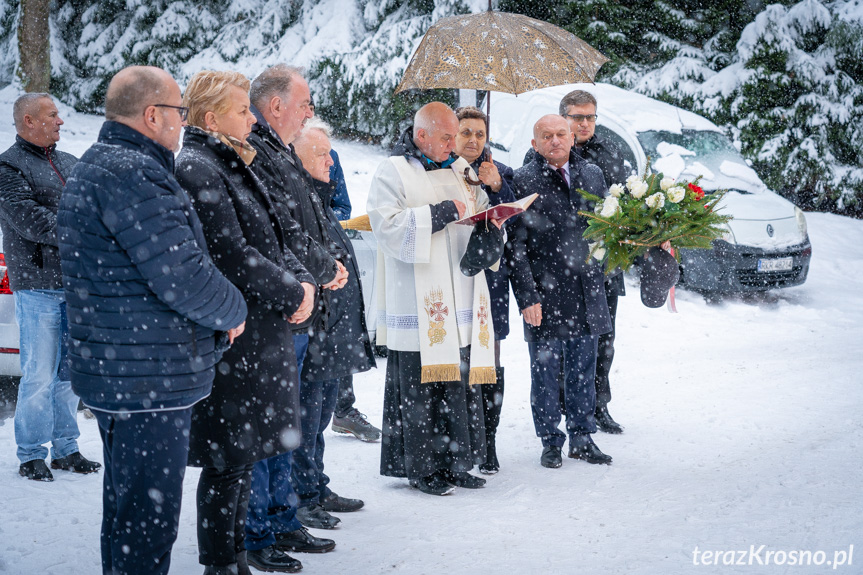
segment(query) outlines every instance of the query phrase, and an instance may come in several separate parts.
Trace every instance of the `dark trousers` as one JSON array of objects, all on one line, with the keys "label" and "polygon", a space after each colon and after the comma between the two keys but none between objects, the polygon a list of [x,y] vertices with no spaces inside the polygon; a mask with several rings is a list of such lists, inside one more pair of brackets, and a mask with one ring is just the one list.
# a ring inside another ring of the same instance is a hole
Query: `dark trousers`
[{"label": "dark trousers", "polygon": [[116,414],[94,410],[103,444],[104,460],[103,487],[103,513],[101,535],[102,568],[104,575],[167,574],[170,566],[171,550],[177,536],[184,477],[188,455],[191,408],[172,411]]},{"label": "dark trousers", "polygon": [[202,469],[197,490],[197,507],[198,515],[197,532],[199,555],[199,561],[202,565],[215,566],[225,566],[237,562],[236,555],[244,550],[245,528],[251,485],[252,464],[221,468],[207,467]]},{"label": "dark trousers", "polygon": [[[245,547],[249,550],[258,550],[276,544],[275,533],[283,533],[297,530],[303,527],[295,516],[299,501],[291,482],[292,452],[288,452],[255,463],[252,471],[251,490],[246,525],[246,536]],[[295,335],[293,339],[298,365],[298,373],[302,373],[303,359],[308,348],[309,335]]]},{"label": "dark trousers", "polygon": [[384,410],[381,451],[381,475],[419,479],[440,470],[468,471],[475,465],[484,462],[487,454],[481,393],[478,388],[483,385],[469,386],[469,347],[461,348],[461,381],[421,383],[422,366],[420,352],[389,351],[384,396]]},{"label": "dark trousers", "polygon": [[293,451],[292,474],[293,485],[299,499],[299,506],[303,507],[315,504],[330,495],[331,491],[328,487],[329,478],[324,472],[323,458],[325,446],[323,433],[329,424],[335,408],[341,381],[348,378],[340,378],[324,381],[301,381],[300,388],[302,444]]},{"label": "dark trousers", "polygon": [[614,355],[615,326],[619,295],[607,295],[607,299],[611,318],[612,331],[598,337],[598,349],[596,365],[595,390],[596,394],[596,408],[606,407],[611,400],[611,394],[609,376]]},{"label": "dark trousers", "polygon": [[339,383],[338,390],[338,396],[334,412],[334,416],[344,418],[350,412],[354,405],[356,400],[352,384],[353,380],[353,376],[348,376],[338,379]]},{"label": "dark trousers", "polygon": [[557,428],[561,418],[560,387],[562,382],[565,399],[566,417],[566,428],[569,435],[596,433],[595,412],[595,377],[597,346],[597,336],[586,336],[571,339],[536,342],[528,342],[531,364],[531,406],[537,436],[541,438],[543,446],[563,446],[567,436]]}]

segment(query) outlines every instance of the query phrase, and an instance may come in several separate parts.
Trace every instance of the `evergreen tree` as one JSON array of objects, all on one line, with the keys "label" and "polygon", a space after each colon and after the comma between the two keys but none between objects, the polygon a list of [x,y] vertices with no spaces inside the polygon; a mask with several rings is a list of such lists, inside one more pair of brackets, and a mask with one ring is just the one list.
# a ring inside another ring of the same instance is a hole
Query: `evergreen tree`
[{"label": "evergreen tree", "polygon": [[353,51],[325,59],[315,72],[313,87],[321,97],[322,114],[332,120],[339,130],[363,133],[376,139],[393,140],[412,120],[413,112],[425,102],[439,99],[453,105],[456,93],[452,90],[418,91],[393,95],[413,52],[430,26],[440,18],[457,14],[481,11],[487,4],[480,0],[474,0],[472,7],[459,0],[360,0],[364,17],[365,37]]}]

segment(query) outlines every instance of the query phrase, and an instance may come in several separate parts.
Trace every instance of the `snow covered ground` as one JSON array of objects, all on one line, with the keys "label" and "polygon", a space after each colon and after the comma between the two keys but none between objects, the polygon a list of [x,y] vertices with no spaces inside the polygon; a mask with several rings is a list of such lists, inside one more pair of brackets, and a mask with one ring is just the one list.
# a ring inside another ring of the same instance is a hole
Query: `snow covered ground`
[{"label": "snow covered ground", "polygon": [[[502,469],[481,491],[458,490],[448,498],[430,497],[408,487],[407,481],[383,477],[378,474],[380,447],[327,432],[326,470],[337,493],[366,500],[365,510],[343,515],[339,529],[314,534],[336,539],[336,551],[322,555],[297,554],[307,574],[456,574],[497,573],[578,574],[779,573],[863,573],[863,476],[861,470],[863,391],[863,222],[828,214],[808,213],[813,258],[807,284],[757,297],[730,297],[712,305],[696,294],[678,291],[678,314],[643,307],[633,282],[620,302],[611,412],[627,429],[622,436],[595,435],[598,445],[615,459],[612,466],[595,466],[567,459],[559,470],[539,466],[540,444],[534,433],[529,404],[529,362],[517,312],[512,313],[513,332],[502,345],[507,384],[498,443]],[[15,574],[99,573],[101,475],[79,476],[57,471],[55,483],[35,483],[18,477],[12,419],[0,423],[0,572]],[[343,162],[356,214],[363,213],[368,185],[383,150],[341,141],[335,143]],[[171,573],[201,573],[196,554],[194,495],[198,472],[191,468],[185,477],[185,500]],[[60,148],[79,155],[94,139],[101,120],[60,109],[66,120]],[[355,378],[358,407],[380,426],[385,361],[377,369]],[[95,421],[80,418],[82,453],[101,461],[101,446]],[[0,151],[12,143],[10,91],[0,89]],[[811,552],[811,565],[796,566],[800,552]],[[731,559],[752,565],[721,565]]]}]

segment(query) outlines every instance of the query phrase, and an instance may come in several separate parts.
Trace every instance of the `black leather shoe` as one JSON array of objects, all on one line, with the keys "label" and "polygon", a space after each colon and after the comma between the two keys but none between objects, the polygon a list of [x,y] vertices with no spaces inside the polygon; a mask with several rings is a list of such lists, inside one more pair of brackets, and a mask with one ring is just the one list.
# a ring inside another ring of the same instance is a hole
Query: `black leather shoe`
[{"label": "black leather shoe", "polygon": [[364,502],[359,499],[344,498],[332,492],[331,492],[329,496],[321,500],[321,507],[328,512],[356,512],[364,506]]},{"label": "black leather shoe", "polygon": [[308,506],[299,508],[296,513],[296,518],[306,527],[321,529],[334,529],[340,523],[340,519],[331,515],[322,508],[321,504],[315,504]]},{"label": "black leather shoe", "polygon": [[457,487],[462,487],[468,489],[476,489],[481,488],[486,484],[486,480],[482,478],[474,476],[466,472],[454,472],[450,470],[440,470],[438,473],[443,480]]},{"label": "black leather shoe", "polygon": [[581,435],[577,441],[570,441],[570,445],[568,457],[576,459],[580,459],[592,464],[610,464],[612,461],[612,457],[604,454],[592,440],[589,435]]},{"label": "black leather shoe", "polygon": [[611,434],[619,434],[623,433],[624,428],[617,423],[610,415],[606,406],[602,407],[597,407],[595,414],[596,425],[599,430]]},{"label": "black leather shoe", "polygon": [[540,459],[541,466],[548,468],[558,468],[562,466],[562,459],[561,448],[556,446],[545,446]]},{"label": "black leather shoe", "polygon": [[39,459],[26,462],[20,465],[18,474],[31,480],[49,482],[54,480],[53,475],[46,465],[44,460]]},{"label": "black leather shoe", "polygon": [[272,545],[259,550],[247,550],[247,563],[259,570],[267,572],[275,572],[294,573],[299,572],[302,568],[302,563]]},{"label": "black leather shoe", "polygon": [[334,540],[323,538],[318,538],[310,534],[307,529],[302,527],[297,530],[275,534],[276,540],[276,547],[281,550],[288,551],[312,553],[323,553],[334,550],[335,545]]},{"label": "black leather shoe", "polygon": [[410,485],[415,488],[426,494],[442,496],[452,493],[456,487],[446,481],[437,472],[419,479],[410,479]]},{"label": "black leather shoe", "polygon": [[95,472],[102,467],[100,463],[88,460],[81,455],[80,452],[76,452],[59,459],[53,459],[51,462],[51,468],[57,470],[67,470],[82,474],[87,474]]}]

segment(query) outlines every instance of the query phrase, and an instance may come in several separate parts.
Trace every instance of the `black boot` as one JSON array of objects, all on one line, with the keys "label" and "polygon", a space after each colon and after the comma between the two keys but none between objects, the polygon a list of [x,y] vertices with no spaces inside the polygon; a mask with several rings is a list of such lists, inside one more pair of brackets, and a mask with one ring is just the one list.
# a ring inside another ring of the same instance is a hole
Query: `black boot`
[{"label": "black boot", "polygon": [[619,434],[623,433],[623,427],[616,422],[611,416],[608,411],[607,406],[601,406],[597,405],[595,412],[595,417],[597,428],[601,431],[611,434]]},{"label": "black boot", "polygon": [[479,466],[480,472],[484,474],[494,474],[498,472],[500,467],[496,453],[496,431],[499,425],[504,391],[504,367],[496,368],[497,383],[493,384],[485,384],[480,386],[483,399],[487,452],[486,461]]}]

